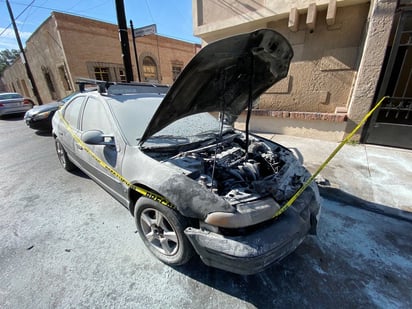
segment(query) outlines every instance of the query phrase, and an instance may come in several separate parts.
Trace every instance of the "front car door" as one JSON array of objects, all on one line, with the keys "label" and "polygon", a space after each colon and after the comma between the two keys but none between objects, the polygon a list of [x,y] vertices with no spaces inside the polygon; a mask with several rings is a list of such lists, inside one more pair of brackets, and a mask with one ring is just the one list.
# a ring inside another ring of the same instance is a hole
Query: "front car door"
[{"label": "front car door", "polygon": [[[125,146],[124,142],[120,136],[114,122],[113,118],[106,105],[106,102],[97,97],[89,96],[85,104],[80,121],[80,134],[92,130],[99,130],[109,137],[106,139],[113,142],[113,145],[92,145],[88,144],[87,147],[105,163],[117,171],[121,165]],[[80,159],[80,163],[83,169],[110,193],[123,204],[127,204],[126,193],[125,187],[118,178],[105,168],[88,153],[83,148],[78,145],[76,149],[76,154]]]}]

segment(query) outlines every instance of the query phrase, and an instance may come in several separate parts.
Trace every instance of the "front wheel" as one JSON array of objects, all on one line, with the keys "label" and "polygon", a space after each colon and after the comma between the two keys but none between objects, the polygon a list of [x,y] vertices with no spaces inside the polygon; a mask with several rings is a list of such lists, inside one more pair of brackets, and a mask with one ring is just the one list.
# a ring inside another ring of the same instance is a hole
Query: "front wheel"
[{"label": "front wheel", "polygon": [[56,138],[55,141],[55,145],[56,151],[59,161],[64,169],[68,171],[71,171],[75,169],[76,168],[74,164],[72,163],[68,157],[68,156],[60,141]]},{"label": "front wheel", "polygon": [[187,220],[177,212],[150,199],[143,197],[138,200],[135,209],[135,220],[139,234],[147,248],[161,261],[169,265],[177,266],[187,263],[193,255],[193,249],[187,238],[184,234],[184,230],[187,226]]}]

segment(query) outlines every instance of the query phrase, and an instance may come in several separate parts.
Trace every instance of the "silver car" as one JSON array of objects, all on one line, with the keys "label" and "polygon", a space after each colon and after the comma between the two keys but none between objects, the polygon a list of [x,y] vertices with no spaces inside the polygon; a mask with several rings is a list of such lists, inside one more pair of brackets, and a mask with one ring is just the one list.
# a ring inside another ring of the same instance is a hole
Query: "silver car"
[{"label": "silver car", "polygon": [[126,207],[134,217],[138,231],[147,248],[159,259],[168,265],[183,265],[196,252],[205,264],[239,274],[252,274],[260,271],[294,251],[307,235],[315,233],[320,209],[319,194],[315,184],[310,185],[285,213],[275,219],[274,215],[294,194],[310,176],[290,151],[282,146],[250,133],[246,122],[246,132],[235,130],[233,124],[238,115],[247,107],[250,112],[253,103],[262,93],[287,74],[293,52],[287,40],[275,31],[265,29],[228,38],[208,45],[195,56],[166,94],[159,93],[154,86],[141,93],[141,86],[106,85],[98,91],[78,94],[54,115],[52,123],[58,158],[65,169],[80,168]]},{"label": "silver car", "polygon": [[32,108],[33,108],[33,102],[28,99],[24,98],[21,94],[17,93],[10,92],[8,93],[0,93],[0,116],[11,114],[13,114],[24,113]]}]

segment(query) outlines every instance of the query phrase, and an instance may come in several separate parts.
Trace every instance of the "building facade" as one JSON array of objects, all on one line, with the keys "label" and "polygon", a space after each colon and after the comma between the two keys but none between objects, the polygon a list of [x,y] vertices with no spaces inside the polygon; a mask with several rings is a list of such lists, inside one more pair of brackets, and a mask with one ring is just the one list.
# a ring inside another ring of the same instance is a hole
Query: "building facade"
[{"label": "building facade", "polygon": [[[49,102],[63,97],[74,91],[76,78],[87,78],[111,81],[126,81],[125,71],[122,57],[117,25],[66,14],[56,12],[52,12],[51,16],[38,28],[26,42],[25,53],[36,83],[40,95],[43,102]],[[157,35],[151,35],[137,38],[136,43],[141,81],[171,84],[183,68],[197,52],[200,48],[199,44],[194,44]],[[3,81],[9,91],[19,92],[29,97],[34,97],[21,59],[17,59],[15,63],[3,72]],[[131,50],[134,81],[138,79],[137,68],[133,50]],[[130,47],[133,46],[131,33],[129,33]]]},{"label": "building facade", "polygon": [[412,148],[412,80],[411,76],[412,58],[412,24],[411,9],[412,1],[408,0],[293,0],[289,1],[277,0],[227,0],[223,1],[203,0],[193,0],[194,34],[201,38],[205,44],[224,37],[261,28],[270,28],[276,30],[288,39],[295,51],[288,76],[270,89],[261,97],[255,110],[251,128],[255,130],[268,132],[320,138],[339,141],[357,125],[380,97],[387,95],[392,98],[385,101],[382,107],[355,138],[366,142]]}]

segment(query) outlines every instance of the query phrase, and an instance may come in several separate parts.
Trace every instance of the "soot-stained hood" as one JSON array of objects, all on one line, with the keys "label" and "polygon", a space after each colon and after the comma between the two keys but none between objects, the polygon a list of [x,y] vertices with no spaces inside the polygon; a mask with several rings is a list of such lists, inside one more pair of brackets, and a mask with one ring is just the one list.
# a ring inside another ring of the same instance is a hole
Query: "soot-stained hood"
[{"label": "soot-stained hood", "polygon": [[205,112],[223,112],[227,121],[232,124],[239,115],[248,105],[250,94],[253,101],[276,82],[286,77],[291,59],[293,55],[293,51],[289,43],[281,34],[269,29],[262,29],[250,33],[233,36],[208,44],[189,62],[169,90],[150,122],[140,141],[140,145],[148,138],[176,120],[194,114]]}]

